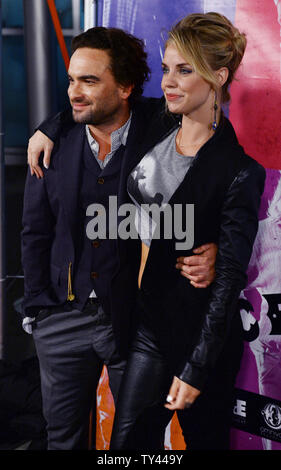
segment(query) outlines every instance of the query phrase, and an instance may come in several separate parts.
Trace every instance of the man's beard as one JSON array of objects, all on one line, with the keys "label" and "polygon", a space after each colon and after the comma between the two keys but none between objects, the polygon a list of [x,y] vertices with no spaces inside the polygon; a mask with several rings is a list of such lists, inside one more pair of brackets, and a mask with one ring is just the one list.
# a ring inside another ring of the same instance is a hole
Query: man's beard
[{"label": "man's beard", "polygon": [[72,112],[73,120],[78,123],[92,125],[96,126],[107,123],[112,121],[119,108],[116,107],[106,112],[103,110],[97,110],[93,111],[92,109],[86,110],[84,112],[80,112],[75,110],[72,110]]},{"label": "man's beard", "polygon": [[87,124],[97,125],[101,123],[102,120],[103,122],[102,116],[99,116],[99,114],[104,114],[102,113],[95,113],[91,110],[80,112],[73,110],[72,109],[73,120],[78,123]]}]

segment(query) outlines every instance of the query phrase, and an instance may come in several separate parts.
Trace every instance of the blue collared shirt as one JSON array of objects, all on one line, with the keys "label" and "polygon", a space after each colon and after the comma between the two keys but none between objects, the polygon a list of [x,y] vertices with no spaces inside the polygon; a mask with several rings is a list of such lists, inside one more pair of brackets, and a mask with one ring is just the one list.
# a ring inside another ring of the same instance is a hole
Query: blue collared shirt
[{"label": "blue collared shirt", "polygon": [[116,130],[111,133],[111,150],[106,156],[104,160],[100,160],[98,157],[99,151],[99,145],[91,133],[88,125],[86,125],[86,133],[89,144],[93,154],[102,170],[109,162],[115,153],[121,145],[126,145],[129,130],[131,122],[132,112],[129,117],[129,118],[123,126]]}]

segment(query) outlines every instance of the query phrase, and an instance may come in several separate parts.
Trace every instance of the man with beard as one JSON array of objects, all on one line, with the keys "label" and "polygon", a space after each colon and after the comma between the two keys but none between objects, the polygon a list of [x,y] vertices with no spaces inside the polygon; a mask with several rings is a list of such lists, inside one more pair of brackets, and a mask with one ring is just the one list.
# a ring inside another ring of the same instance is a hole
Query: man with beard
[{"label": "man with beard", "polygon": [[[47,423],[48,449],[72,450],[87,448],[88,415],[95,400],[95,393],[103,365],[107,366],[111,391],[116,402],[129,344],[133,336],[136,320],[132,314],[137,291],[137,274],[139,265],[140,241],[132,239],[127,240],[111,238],[107,229],[105,237],[90,240],[86,234],[88,221],[87,208],[93,203],[100,203],[108,216],[109,196],[117,196],[119,206],[128,202],[127,187],[127,176],[146,150],[141,145],[150,129],[150,124],[163,108],[163,100],[141,98],[143,84],[149,73],[142,41],[116,28],[95,27],[74,38],[72,45],[73,54],[70,61],[68,94],[72,108],[73,120],[63,126],[55,144],[49,170],[33,169],[27,177],[24,204],[22,242],[22,259],[25,277],[24,319],[23,327],[32,332],[40,364],[43,410]],[[195,277],[193,272],[184,274],[199,287],[208,286],[214,275],[214,255],[205,257],[195,256],[192,262],[198,264],[199,278]],[[167,130],[176,124],[174,118],[166,116]],[[210,251],[207,244],[198,252]],[[44,178],[31,176],[33,172]]]}]

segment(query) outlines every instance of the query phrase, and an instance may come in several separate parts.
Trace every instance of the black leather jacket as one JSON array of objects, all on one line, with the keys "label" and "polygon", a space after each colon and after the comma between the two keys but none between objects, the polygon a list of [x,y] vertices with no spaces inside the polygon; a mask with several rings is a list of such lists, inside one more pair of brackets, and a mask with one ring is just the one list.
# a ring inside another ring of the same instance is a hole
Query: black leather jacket
[{"label": "black leather jacket", "polygon": [[[246,154],[238,142],[232,124],[223,115],[220,124],[215,134],[199,151],[189,171],[169,202],[171,206],[178,204],[194,204],[195,217],[194,234],[194,248],[208,242],[218,243],[218,250],[216,262],[216,278],[208,289],[196,289],[174,268],[174,260],[179,256],[193,255],[192,250],[188,252],[175,250],[176,239],[168,240],[152,240],[150,250],[141,285],[142,299],[146,313],[163,350],[166,354],[173,374],[198,389],[202,389],[210,372],[215,366],[231,334],[240,318],[237,304],[240,292],[246,285],[246,273],[258,227],[258,212],[265,179],[265,169]],[[156,132],[152,125],[151,132],[151,142]],[[157,128],[161,127],[161,120],[158,120]]]}]

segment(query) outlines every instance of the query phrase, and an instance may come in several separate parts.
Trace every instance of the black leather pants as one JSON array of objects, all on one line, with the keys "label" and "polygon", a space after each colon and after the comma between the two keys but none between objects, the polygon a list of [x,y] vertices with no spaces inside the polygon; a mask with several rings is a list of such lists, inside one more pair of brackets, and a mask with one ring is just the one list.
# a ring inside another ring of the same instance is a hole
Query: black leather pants
[{"label": "black leather pants", "polygon": [[145,335],[143,331],[139,330],[135,339],[133,348],[128,361],[122,381],[116,408],[115,416],[111,440],[111,450],[124,449],[136,449],[155,450],[164,449],[164,443],[165,429],[174,413],[163,407],[172,381],[172,376],[167,375],[167,367],[165,359],[163,358],[156,345],[152,341],[150,337]]},{"label": "black leather pants", "polygon": [[[165,429],[174,413],[163,407],[165,402],[173,377],[167,373],[168,367],[165,359],[158,348],[150,331],[141,326],[138,331],[123,378],[119,394],[111,440],[111,449],[143,450],[164,450],[164,443]],[[191,408],[177,411],[178,417],[188,450],[218,450],[229,449],[229,440],[232,404],[235,379],[238,372],[243,349],[243,342],[234,337],[234,343],[230,340],[203,391]]]}]

